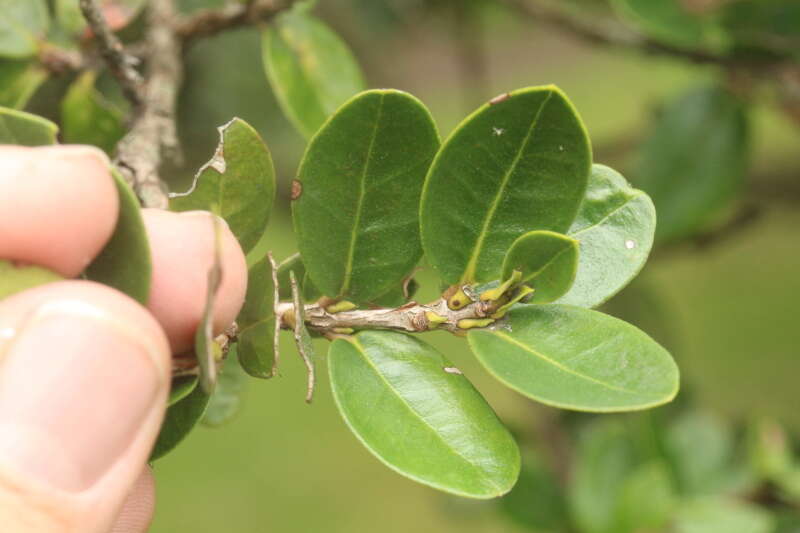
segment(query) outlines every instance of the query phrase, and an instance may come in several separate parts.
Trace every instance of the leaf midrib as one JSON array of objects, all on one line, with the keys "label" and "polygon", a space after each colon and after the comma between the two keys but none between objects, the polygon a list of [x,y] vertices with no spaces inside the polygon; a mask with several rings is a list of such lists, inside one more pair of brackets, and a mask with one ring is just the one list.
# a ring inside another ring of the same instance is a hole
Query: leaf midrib
[{"label": "leaf midrib", "polygon": [[570,244],[567,244],[557,253],[541,267],[530,275],[522,279],[521,282],[526,282],[531,280],[536,277],[546,269],[559,258],[563,254],[571,248]]},{"label": "leaf midrib", "polygon": [[611,390],[633,395],[640,396],[640,392],[627,389],[610,384],[588,375],[583,374],[574,370],[551,358],[518,341],[512,337],[500,331],[493,331],[492,333],[497,336],[504,339],[510,343],[539,358],[565,372],[571,374],[587,381],[595,383]]},{"label": "leaf midrib", "polygon": [[567,235],[574,236],[578,235],[604,223],[608,219],[621,210],[634,200],[644,194],[641,190],[634,190],[634,193],[629,196],[624,202],[605,215],[596,222],[581,229],[573,233]]},{"label": "leaf midrib", "polygon": [[461,279],[461,283],[465,283],[473,281],[478,258],[482,250],[485,238],[490,224],[500,203],[500,200],[511,176],[520,160],[538,122],[539,117],[554,93],[554,91],[550,90],[534,116],[530,126],[509,168],[504,175],[499,188],[487,213],[484,219],[481,230],[476,240],[474,248]]},{"label": "leaf midrib", "polygon": [[366,354],[366,350],[357,338],[346,339],[355,346],[356,350],[372,369],[381,381],[385,383],[388,389],[393,392],[402,405],[437,437],[439,441],[443,443],[446,448],[450,450],[472,468],[478,472],[481,479],[499,493],[504,490],[492,480],[484,477],[485,471],[471,461],[444,439],[436,429],[428,423],[426,419],[418,412],[401,396],[397,390],[383,375],[378,368]]},{"label": "leaf midrib", "polygon": [[385,93],[380,93],[380,98],[375,124],[367,151],[363,170],[360,177],[358,201],[356,207],[353,227],[351,231],[349,247],[344,274],[343,284],[339,292],[340,297],[345,295],[349,289],[351,280],[353,263],[357,238],[357,230],[360,224],[364,197],[366,194],[365,180],[369,170],[374,145],[382,116],[385,97]]}]

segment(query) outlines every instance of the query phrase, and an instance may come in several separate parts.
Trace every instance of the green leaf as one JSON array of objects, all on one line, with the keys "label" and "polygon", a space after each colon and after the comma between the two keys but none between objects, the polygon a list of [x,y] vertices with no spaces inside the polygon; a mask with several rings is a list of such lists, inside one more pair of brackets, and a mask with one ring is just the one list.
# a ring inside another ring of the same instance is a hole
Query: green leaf
[{"label": "green leaf", "polygon": [[164,456],[178,445],[191,431],[202,418],[210,398],[202,387],[195,387],[189,394],[179,401],[168,407],[162,426],[149,459],[152,462]]},{"label": "green leaf", "polygon": [[232,345],[226,359],[220,371],[217,385],[209,402],[202,421],[205,426],[217,427],[230,421],[240,410],[241,398],[245,388],[247,377],[237,359],[236,345]]},{"label": "green leaf", "polygon": [[301,9],[295,9],[278,16],[263,34],[263,56],[266,73],[278,101],[284,112],[302,135],[309,139],[333,112],[353,95],[365,89],[365,84],[357,62],[345,43],[329,28],[322,22]]},{"label": "green leaf", "polygon": [[123,112],[105,99],[95,88],[96,72],[89,70],[77,78],[70,87],[61,103],[61,116],[62,136],[65,143],[78,144],[89,144],[99,147],[109,154],[113,152],[115,146],[125,133]]},{"label": "green leaf", "polygon": [[421,256],[418,220],[418,207],[424,176],[439,144],[436,128],[425,106],[410,94],[394,90],[371,90],[357,95],[338,110],[312,140],[307,149],[299,170],[292,204],[294,224],[299,248],[306,270],[314,284],[325,295],[361,303],[370,301],[400,283],[412,270]]},{"label": "green leaf", "polygon": [[663,404],[673,399],[678,389],[678,369],[668,352],[640,330],[627,323],[596,311],[561,305],[518,305],[507,313],[507,328],[472,330],[468,333],[468,341],[481,363],[499,380],[525,396],[552,406],[583,411],[612,412],[643,409]]},{"label": "green leaf", "polygon": [[224,218],[246,253],[254,247],[264,233],[274,201],[275,193],[275,176],[271,156],[262,139],[252,127],[241,119],[235,118],[219,128],[220,142],[214,155],[198,172],[192,189],[188,193],[171,196],[170,207],[176,211],[199,210],[212,210]]},{"label": "green leaf", "polygon": [[175,378],[172,380],[168,402],[168,406],[171,406],[177,403],[193,392],[198,383],[199,379],[197,375],[189,375]]},{"label": "green leaf", "polygon": [[274,341],[275,320],[274,309],[274,289],[272,268],[268,257],[264,257],[250,268],[248,272],[248,286],[244,304],[237,318],[238,328],[238,355],[239,361],[246,372],[254,377],[267,378],[274,376],[275,366]]},{"label": "green leaf", "polygon": [[15,60],[5,59],[0,62],[0,106],[18,109],[24,108],[30,98],[47,77],[47,72],[41,67],[37,61],[27,60]]},{"label": "green leaf", "polygon": [[515,269],[523,273],[520,282],[535,289],[530,303],[548,303],[556,300],[567,292],[574,280],[578,262],[578,242],[571,238],[555,232],[538,230],[524,234],[513,243],[504,261],[502,279],[509,279]]},{"label": "green leaf", "polygon": [[495,498],[508,492],[517,480],[520,467],[520,455],[516,443],[483,398],[457,369],[438,352],[423,342],[404,334],[393,332],[365,331],[353,337],[335,339],[329,350],[329,368],[334,398],[341,414],[358,439],[380,460],[395,471],[416,481],[450,493],[473,498]]},{"label": "green leaf", "polygon": [[734,200],[742,187],[747,169],[748,155],[748,126],[743,105],[736,97],[720,88],[706,87],[685,92],[666,105],[653,131],[642,147],[635,175],[635,183],[652,197],[658,214],[657,239],[661,241],[675,240],[695,232]]},{"label": "green leaf", "polygon": [[680,0],[613,0],[612,4],[623,18],[629,21],[647,34],[664,41],[684,47],[693,48],[702,46],[713,31],[713,27],[708,19],[703,17],[698,13],[692,13],[686,8],[687,3]]},{"label": "green leaf", "polygon": [[567,513],[565,497],[558,483],[544,460],[532,453],[523,453],[522,466],[518,481],[510,492],[498,501],[501,509],[512,521],[522,527],[522,531],[540,532],[558,532],[566,530],[569,520]]},{"label": "green leaf", "polygon": [[11,261],[0,259],[0,300],[8,297],[18,292],[44,284],[56,281],[63,280],[61,276],[45,268],[33,265],[18,265]]},{"label": "green leaf", "polygon": [[49,17],[48,10],[45,0],[0,0],[0,49],[0,57],[28,57],[34,55],[38,50],[40,44],[49,26]]},{"label": "green leaf", "polygon": [[679,488],[686,494],[716,494],[728,490],[735,481],[735,473],[732,469],[734,457],[734,438],[731,427],[722,419],[704,411],[690,411],[680,416],[668,429],[666,439],[667,454],[671,461]]},{"label": "green leaf", "polygon": [[771,533],[774,525],[774,519],[768,512],[757,506],[740,501],[717,498],[708,498],[691,501],[681,506],[675,518],[674,529],[676,533]]},{"label": "green leaf", "polygon": [[751,52],[759,52],[773,54],[792,55],[796,58],[800,58],[800,4],[794,0],[740,0],[723,5],[720,18],[727,36],[731,38],[737,48],[744,48]]},{"label": "green leaf", "polygon": [[633,445],[621,424],[612,419],[598,420],[580,433],[576,450],[576,455],[571,482],[568,487],[571,513],[580,533],[617,533],[617,506],[625,481],[635,468],[635,461]]},{"label": "green leaf", "polygon": [[492,281],[500,277],[503,258],[515,239],[531,230],[567,231],[575,216],[586,188],[591,158],[589,140],[583,124],[566,96],[554,86],[520,89],[493,99],[463,121],[444,143],[431,167],[423,189],[420,221],[423,247],[428,260],[447,283]]},{"label": "green leaf", "polygon": [[630,187],[624,177],[609,167],[595,164],[592,168],[588,189],[577,216],[567,234],[579,241],[580,254],[575,281],[568,293],[559,299],[559,303],[588,307],[595,307],[603,303],[622,289],[637,275],[644,265],[652,247],[656,225],[656,212],[651,200],[644,192]]},{"label": "green leaf", "polygon": [[113,287],[125,293],[144,305],[148,302],[150,289],[152,266],[150,250],[145,227],[141,215],[140,207],[137,197],[116,169],[112,169],[112,175],[119,195],[119,212],[115,230],[107,244],[85,271],[87,278]]},{"label": "green leaf", "polygon": [[36,115],[0,106],[0,144],[14,144],[28,146],[35,146],[55,144],[58,127],[50,121]]},{"label": "green leaf", "polygon": [[378,307],[399,307],[408,302],[414,296],[420,285],[413,279],[408,279],[393,287],[390,290],[371,301],[370,305]]},{"label": "green leaf", "polygon": [[616,508],[618,526],[617,531],[635,532],[656,531],[662,531],[670,519],[677,503],[668,467],[663,461],[655,460],[640,466],[624,480]]}]

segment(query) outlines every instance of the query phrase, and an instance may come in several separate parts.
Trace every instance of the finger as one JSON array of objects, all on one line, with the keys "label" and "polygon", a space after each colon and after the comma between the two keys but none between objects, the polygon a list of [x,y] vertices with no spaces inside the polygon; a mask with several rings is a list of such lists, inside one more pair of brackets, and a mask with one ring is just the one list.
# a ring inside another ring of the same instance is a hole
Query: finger
[{"label": "finger", "polygon": [[155,482],[152,472],[149,467],[145,467],[125,501],[121,511],[112,528],[110,533],[145,533],[148,529],[153,517],[155,502]]},{"label": "finger", "polygon": [[118,195],[108,170],[109,164],[105,155],[98,149],[86,146],[65,146],[30,148],[11,146],[0,146],[0,245],[0,259],[9,259],[42,265],[66,277],[76,277],[99,252],[112,234],[117,219]]},{"label": "finger", "polygon": [[[203,211],[176,213],[145,208],[142,212],[150,243],[153,266],[153,276],[148,307],[165,330],[174,353],[181,353],[192,348],[194,334],[201,319],[205,305],[208,272],[214,261],[214,227],[210,213]],[[220,333],[234,321],[243,303],[247,284],[247,264],[240,245],[224,221],[219,225],[221,232],[221,247],[222,281],[215,300],[214,319],[214,328],[216,335]]]},{"label": "finger", "polygon": [[24,291],[0,302],[0,522],[5,530],[17,532],[107,532],[146,462],[163,418],[169,382],[171,360],[165,335],[152,316],[133,300],[107,287],[87,281],[63,281]]}]

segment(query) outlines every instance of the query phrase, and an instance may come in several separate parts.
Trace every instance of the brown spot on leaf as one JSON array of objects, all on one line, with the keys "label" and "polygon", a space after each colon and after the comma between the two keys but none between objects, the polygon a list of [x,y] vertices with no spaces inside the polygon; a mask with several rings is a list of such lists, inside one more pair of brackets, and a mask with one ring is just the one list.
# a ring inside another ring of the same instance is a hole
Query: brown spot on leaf
[{"label": "brown spot on leaf", "polygon": [[491,99],[489,102],[490,105],[494,105],[502,102],[510,98],[511,97],[510,93],[503,93]]},{"label": "brown spot on leaf", "polygon": [[302,192],[302,183],[296,179],[292,181],[291,190],[291,200],[296,200],[301,196]]}]

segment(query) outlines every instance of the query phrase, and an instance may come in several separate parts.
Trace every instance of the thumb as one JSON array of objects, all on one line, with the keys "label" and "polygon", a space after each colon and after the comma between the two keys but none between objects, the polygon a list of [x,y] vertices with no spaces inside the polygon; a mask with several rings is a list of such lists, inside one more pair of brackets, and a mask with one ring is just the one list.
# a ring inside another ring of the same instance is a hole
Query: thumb
[{"label": "thumb", "polygon": [[84,281],[64,281],[25,291],[0,302],[0,522],[5,530],[23,533],[78,532],[105,533],[110,529],[124,501],[142,471],[163,418],[169,384],[170,358],[166,337],[152,316],[134,301],[110,288]]}]

